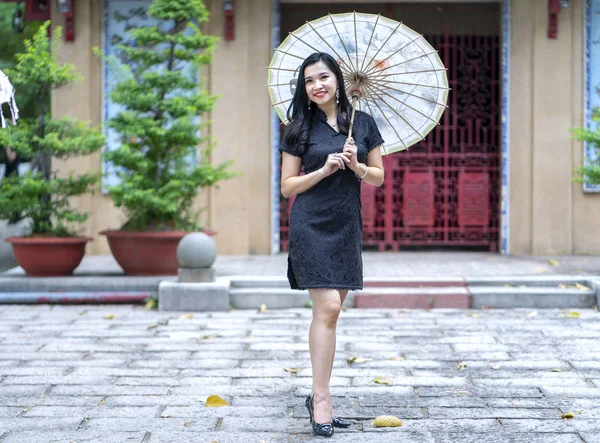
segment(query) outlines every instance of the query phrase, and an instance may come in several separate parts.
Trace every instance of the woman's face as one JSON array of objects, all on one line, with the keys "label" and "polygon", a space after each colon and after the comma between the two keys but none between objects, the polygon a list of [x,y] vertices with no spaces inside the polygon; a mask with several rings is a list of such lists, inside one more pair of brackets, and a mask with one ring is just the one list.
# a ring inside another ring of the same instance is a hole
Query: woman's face
[{"label": "woman's face", "polygon": [[338,87],[337,80],[334,73],[330,71],[326,64],[320,61],[306,67],[304,72],[305,78],[305,87],[307,95],[310,100],[318,105],[324,105],[336,99],[335,94]]}]

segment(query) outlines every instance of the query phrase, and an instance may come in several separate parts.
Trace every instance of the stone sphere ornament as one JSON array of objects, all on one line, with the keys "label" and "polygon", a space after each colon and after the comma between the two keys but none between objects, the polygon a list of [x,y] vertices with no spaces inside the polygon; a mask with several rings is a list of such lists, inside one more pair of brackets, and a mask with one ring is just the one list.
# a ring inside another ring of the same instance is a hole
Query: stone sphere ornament
[{"label": "stone sphere ornament", "polygon": [[217,250],[214,242],[210,236],[202,232],[193,232],[184,236],[179,243],[177,249],[177,256],[179,264],[181,268],[210,268],[216,260],[217,254]]}]

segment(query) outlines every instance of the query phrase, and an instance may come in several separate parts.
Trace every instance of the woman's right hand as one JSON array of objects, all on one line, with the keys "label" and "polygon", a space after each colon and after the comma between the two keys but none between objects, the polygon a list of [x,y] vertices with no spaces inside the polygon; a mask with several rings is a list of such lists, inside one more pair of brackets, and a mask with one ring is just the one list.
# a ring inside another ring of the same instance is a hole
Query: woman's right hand
[{"label": "woman's right hand", "polygon": [[345,169],[346,163],[350,161],[344,153],[333,153],[328,155],[327,159],[324,165],[321,169],[325,177],[326,177],[334,173],[340,169]]}]

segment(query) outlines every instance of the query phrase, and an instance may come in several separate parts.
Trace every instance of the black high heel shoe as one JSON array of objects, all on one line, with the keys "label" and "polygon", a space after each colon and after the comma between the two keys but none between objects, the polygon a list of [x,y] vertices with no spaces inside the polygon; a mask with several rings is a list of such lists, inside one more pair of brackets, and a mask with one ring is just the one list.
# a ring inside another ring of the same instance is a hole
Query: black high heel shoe
[{"label": "black high heel shoe", "polygon": [[332,419],[332,423],[334,427],[343,428],[348,428],[352,423],[352,422],[333,416]]},{"label": "black high heel shoe", "polygon": [[313,431],[314,434],[326,437],[330,437],[333,435],[334,431],[333,425],[331,423],[321,424],[314,422],[314,408],[313,397],[314,396],[310,395],[306,397],[305,405],[308,410],[310,417],[310,421],[312,425]]}]

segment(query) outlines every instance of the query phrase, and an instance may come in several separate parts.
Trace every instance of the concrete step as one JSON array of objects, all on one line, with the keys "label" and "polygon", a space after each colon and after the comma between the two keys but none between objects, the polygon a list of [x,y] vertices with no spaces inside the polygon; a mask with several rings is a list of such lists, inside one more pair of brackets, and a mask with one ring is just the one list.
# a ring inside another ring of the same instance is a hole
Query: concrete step
[{"label": "concrete step", "polygon": [[588,286],[594,278],[590,276],[576,275],[542,275],[538,276],[497,277],[473,277],[465,279],[466,285],[470,287],[479,286],[523,286],[546,287],[557,287],[561,284],[572,286],[576,285],[577,283]]},{"label": "concrete step", "polygon": [[590,308],[597,304],[596,295],[596,291],[592,288],[586,290],[580,289],[563,288],[543,286],[504,287],[500,286],[473,286],[468,288],[472,296],[473,302],[473,308],[481,308],[485,307],[496,308]]}]

